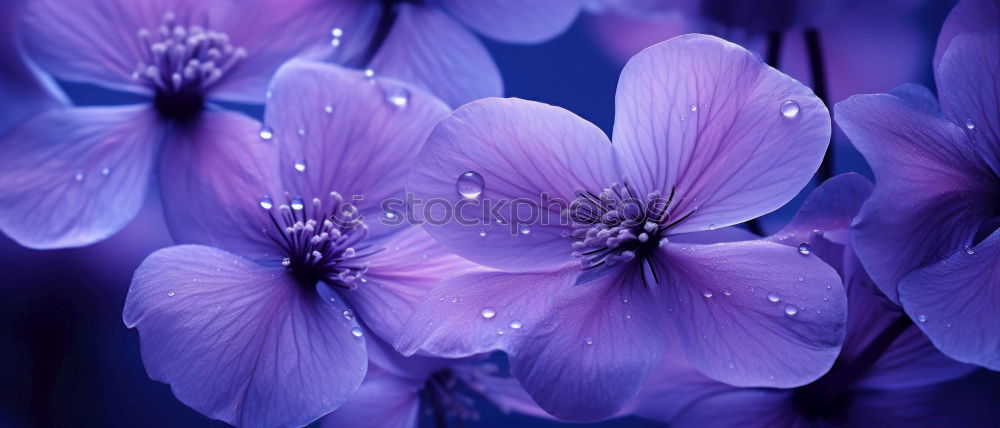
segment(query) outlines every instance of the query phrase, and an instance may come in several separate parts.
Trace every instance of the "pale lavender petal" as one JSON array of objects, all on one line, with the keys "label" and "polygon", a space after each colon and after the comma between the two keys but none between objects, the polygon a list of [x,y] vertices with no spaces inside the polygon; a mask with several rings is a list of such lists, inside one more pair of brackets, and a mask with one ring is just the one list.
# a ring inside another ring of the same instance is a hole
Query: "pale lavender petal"
[{"label": "pale lavender petal", "polygon": [[338,409],[319,420],[319,427],[364,427],[397,428],[417,428],[419,419],[420,399],[417,391],[423,384],[379,370],[370,369],[364,382],[358,390]]},{"label": "pale lavender petal", "polygon": [[907,272],[945,257],[971,241],[981,221],[992,212],[989,196],[999,183],[977,155],[961,129],[936,115],[914,106],[893,95],[857,95],[837,104],[836,115],[840,126],[874,169],[877,184],[871,198],[864,204],[852,233],[853,244],[866,269],[881,290],[893,300],[897,302],[897,283]]},{"label": "pale lavender petal", "polygon": [[910,83],[905,83],[888,92],[890,94],[902,99],[911,106],[926,112],[936,114],[940,114],[940,106],[936,96],[926,87],[922,85]]},{"label": "pale lavender petal", "polygon": [[64,80],[88,83],[141,94],[151,94],[150,90],[132,78],[132,74],[150,53],[140,38],[138,32],[144,28],[152,32],[157,31],[168,11],[207,21],[209,8],[223,3],[217,0],[147,0],[143,1],[123,0],[38,0],[30,2],[24,18],[25,32],[23,40],[27,50],[43,69]]},{"label": "pale lavender petal", "polygon": [[961,0],[954,7],[946,19],[939,34],[935,50],[933,66],[934,70],[938,70],[940,61],[955,37],[962,34],[987,30],[1000,26],[1000,4],[993,0]]},{"label": "pale lavender petal", "polygon": [[261,141],[258,134],[262,126],[256,121],[239,113],[206,111],[190,126],[173,128],[161,155],[159,167],[159,180],[166,221],[176,242],[202,244],[222,248],[252,259],[274,259],[278,257],[277,247],[267,234],[276,232],[268,214],[272,212],[278,218],[278,204],[289,203],[279,191],[277,173],[277,148],[273,142]]},{"label": "pale lavender petal", "polygon": [[959,361],[976,364],[995,370],[1000,370],[1000,334],[997,330],[1000,315],[996,309],[1000,304],[1000,248],[1000,231],[994,231],[990,236],[973,247],[958,251],[949,257],[937,263],[916,271],[902,279],[899,286],[900,298],[907,313],[942,352]]},{"label": "pale lavender petal", "polygon": [[807,251],[813,237],[818,235],[826,240],[843,245],[849,245],[849,230],[853,220],[863,204],[871,194],[873,185],[867,178],[855,173],[847,173],[830,178],[811,192],[791,221],[780,231],[767,239],[797,248],[805,243]]},{"label": "pale lavender petal", "polygon": [[526,273],[483,272],[465,274],[444,280],[431,291],[406,323],[395,344],[396,348],[405,355],[411,355],[419,350],[433,355],[451,358],[463,357],[495,350],[511,350],[532,331],[540,329],[557,292],[572,286],[580,272],[580,263],[571,263],[554,270]]},{"label": "pale lavender petal", "polygon": [[822,375],[831,367],[841,348],[847,314],[847,302],[841,281],[835,270],[814,255],[803,255],[795,248],[762,241],[710,245],[668,244],[660,249],[656,268],[666,284],[663,303],[680,337],[689,362],[711,378],[737,386],[763,386],[792,387],[809,383]]},{"label": "pale lavender petal", "polygon": [[1000,17],[998,17],[997,28],[991,31],[956,36],[941,59],[936,75],[943,110],[974,140],[974,147],[991,167],[996,175],[1000,175],[1000,54]]},{"label": "pale lavender petal", "polygon": [[[240,102],[261,103],[265,101],[266,89],[271,78],[283,63],[300,53],[316,51],[320,47],[329,47],[334,58],[354,58],[367,46],[380,8],[377,3],[366,0],[241,0],[239,5],[229,5],[218,14],[217,26],[228,34],[233,44],[246,50],[247,56],[224,76],[217,86],[212,87],[210,97]],[[334,48],[331,44],[334,38],[334,29],[339,29],[338,45]]]},{"label": "pale lavender petal", "polygon": [[273,81],[265,115],[266,131],[272,133],[270,143],[280,147],[280,172],[284,189],[307,200],[337,192],[357,207],[375,237],[390,231],[381,205],[388,198],[399,198],[400,202],[390,208],[399,212],[398,220],[402,221],[404,188],[408,173],[433,125],[448,114],[447,106],[422,91],[392,79],[380,78],[370,79],[361,72],[327,64],[293,60],[279,70]]},{"label": "pale lavender petal", "polygon": [[410,227],[377,244],[385,249],[366,260],[370,269],[356,282],[357,288],[341,293],[357,311],[365,325],[386,341],[392,342],[415,308],[439,281],[446,277],[458,275],[465,271],[478,266],[449,252],[418,227]]},{"label": "pale lavender petal", "polygon": [[440,5],[461,21],[487,37],[506,42],[525,43],[539,43],[559,35],[571,25],[581,8],[582,0],[551,0],[543,2],[532,0],[482,0],[475,2],[463,0],[440,0]]},{"label": "pale lavender petal", "polygon": [[[575,198],[574,191],[579,188],[595,192],[622,180],[614,163],[613,148],[600,128],[563,109],[526,100],[489,98],[467,104],[439,123],[429,137],[406,188],[425,204],[415,209],[416,218],[423,220],[435,220],[435,224],[425,226],[426,230],[444,245],[463,257],[491,267],[516,271],[555,266],[574,260],[568,240],[562,236],[571,229],[560,221],[561,211]],[[562,201],[562,205],[541,203],[542,196],[553,201]],[[429,204],[431,200],[447,201],[448,204]],[[448,218],[452,206],[456,215]],[[516,206],[514,200],[525,201]]]},{"label": "pale lavender petal", "polygon": [[613,270],[592,281],[565,290],[557,297],[546,318],[539,325],[523,327],[529,336],[509,352],[511,359],[511,371],[536,402],[546,411],[561,419],[573,421],[594,421],[614,415],[635,396],[651,371],[660,360],[666,345],[665,320],[652,290],[645,287],[634,269],[623,268]]},{"label": "pale lavender petal", "polygon": [[403,3],[397,6],[398,12],[396,20],[384,43],[370,63],[375,74],[382,74],[410,82],[432,93],[454,108],[475,99],[502,95],[503,83],[498,70],[487,50],[475,36],[443,11],[434,8]]},{"label": "pale lavender petal", "polygon": [[675,228],[677,233],[697,231],[739,223],[772,211],[790,200],[809,180],[820,163],[831,134],[829,113],[823,104],[807,87],[764,64],[758,56],[736,45],[711,36],[684,35],[651,47],[632,58],[623,71],[619,83],[616,101],[616,120],[613,139],[630,179],[641,192],[659,191],[665,195],[675,189],[681,199],[673,210],[681,215],[694,211],[693,215]]},{"label": "pale lavender petal", "polygon": [[0,107],[4,113],[0,117],[0,135],[15,125],[44,110],[68,105],[68,100],[50,76],[43,73],[27,58],[23,52],[18,22],[26,0],[13,0],[0,5],[0,29],[5,35],[0,42],[0,99],[2,103]]},{"label": "pale lavender petal", "polygon": [[97,242],[119,231],[137,214],[143,203],[151,182],[153,166],[165,128],[151,108],[145,105],[119,107],[87,107],[50,110],[38,115],[7,133],[0,143],[0,182],[4,183],[0,191],[0,230],[24,246],[42,249],[81,246]]},{"label": "pale lavender petal", "polygon": [[365,339],[352,333],[357,324],[340,315],[344,307],[324,301],[315,291],[297,282],[279,267],[265,267],[245,258],[211,247],[184,245],[160,250],[148,257],[138,269],[126,300],[123,318],[128,327],[138,329],[144,366],[152,379],[168,383],[179,400],[208,416],[239,426],[268,426],[305,425],[340,406],[360,385],[366,370]]}]

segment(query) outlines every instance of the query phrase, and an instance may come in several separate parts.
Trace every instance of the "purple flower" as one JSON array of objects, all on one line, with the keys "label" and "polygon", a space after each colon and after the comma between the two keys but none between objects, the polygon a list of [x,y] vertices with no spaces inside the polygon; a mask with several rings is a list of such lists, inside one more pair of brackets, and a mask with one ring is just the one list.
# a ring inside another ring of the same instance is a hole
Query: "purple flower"
[{"label": "purple flower", "polygon": [[858,95],[836,105],[838,123],[873,168],[877,180],[874,192],[859,214],[853,238],[860,259],[880,289],[894,301],[899,303],[942,352],[958,360],[1000,370],[1000,334],[997,330],[997,304],[1000,300],[1000,235],[997,231],[1000,216],[1000,63],[1000,7],[989,1],[959,2],[942,29],[935,71],[939,101],[926,88],[907,84],[887,94]]},{"label": "purple flower", "polygon": [[[871,425],[875,421],[912,421],[922,425],[938,420],[943,415],[968,417],[962,420],[977,421],[978,413],[956,411],[946,395],[961,392],[952,381],[970,373],[976,367],[953,361],[940,353],[899,308],[881,294],[861,267],[850,244],[849,228],[854,217],[871,192],[872,184],[857,174],[846,174],[830,179],[812,192],[792,221],[779,232],[765,240],[795,247],[807,242],[811,253],[835,267],[844,279],[848,300],[848,317],[844,347],[831,371],[814,382],[792,389],[739,388],[717,382],[702,375],[685,361],[680,349],[670,349],[633,404],[635,414],[679,426],[800,426],[820,426],[824,423],[847,426]],[[958,394],[962,408],[982,406],[982,394]],[[821,310],[802,307],[802,311]]]},{"label": "purple flower", "polygon": [[[39,66],[59,79],[97,85],[148,97],[148,102],[132,105],[53,108],[34,116],[7,134],[1,143],[0,180],[5,184],[0,192],[0,229],[21,244],[32,248],[54,248],[87,245],[116,233],[136,215],[157,175],[189,173],[188,165],[171,163],[178,153],[211,143],[210,138],[254,127],[252,118],[220,111],[213,101],[263,102],[267,81],[282,61],[298,53],[324,32],[301,26],[291,28],[283,24],[301,10],[288,5],[267,9],[263,0],[253,0],[239,4],[225,0],[39,0],[28,3],[22,21],[24,46]],[[162,180],[163,193],[170,193],[170,180]],[[166,201],[167,205],[186,203],[182,201]]]},{"label": "purple flower", "polygon": [[[499,349],[509,353],[513,373],[542,408],[562,419],[591,420],[611,416],[632,397],[664,352],[668,329],[676,329],[689,361],[709,376],[735,385],[797,386],[815,379],[828,369],[842,346],[845,298],[838,274],[816,257],[773,243],[689,244],[678,240],[678,234],[708,230],[747,221],[781,206],[797,193],[816,169],[831,135],[828,110],[807,88],[762,63],[758,57],[736,45],[705,35],[685,35],[652,47],[634,57],[623,70],[618,87],[613,146],[598,128],[564,109],[517,99],[485,99],[463,106],[441,122],[431,134],[407,186],[422,201],[443,199],[452,203],[463,223],[475,218],[484,224],[464,227],[458,220],[424,229],[455,253],[504,272],[475,273],[438,284],[407,324],[395,345],[407,355],[420,349],[439,356],[458,357]],[[534,213],[559,219],[551,222],[525,220],[530,207],[497,202],[539,198],[574,202],[547,206]],[[441,219],[442,207],[436,203],[425,213],[415,210],[426,219]]]},{"label": "purple flower", "polygon": [[575,19],[581,7],[582,0],[448,0],[426,1],[388,0],[301,0],[315,11],[309,18],[326,17],[331,38],[328,49],[313,53],[345,66],[369,69],[376,73],[405,80],[431,92],[453,107],[479,98],[502,95],[503,81],[485,46],[477,39],[475,32],[498,41],[510,43],[540,43],[561,34]]},{"label": "purple flower", "polygon": [[[185,144],[169,155],[174,165],[185,165],[189,171],[162,171],[161,180],[172,182],[166,200],[185,200],[166,212],[176,240],[186,244],[159,250],[147,258],[137,270],[125,304],[124,322],[139,331],[145,368],[153,379],[169,383],[178,399],[202,413],[233,424],[251,426],[304,425],[337,408],[360,385],[366,370],[366,332],[392,339],[418,299],[444,275],[458,273],[471,264],[442,250],[420,228],[381,225],[379,201],[402,193],[406,173],[433,124],[449,112],[443,103],[416,89],[389,79],[371,79],[358,72],[294,60],[276,73],[265,113],[272,142],[257,138],[258,127],[211,128],[204,131],[212,144]],[[405,107],[387,98],[387,94],[406,97]]]},{"label": "purple flower", "polygon": [[0,117],[0,135],[27,118],[42,111],[63,106],[67,103],[65,96],[50,78],[37,70],[36,66],[23,55],[18,29],[18,21],[26,0],[11,0],[0,5],[0,30],[5,35],[0,42],[0,99],[4,103],[1,108],[3,113]]},{"label": "purple flower", "polygon": [[415,356],[405,359],[380,340],[371,340],[368,345],[370,361],[367,377],[357,392],[338,409],[320,420],[320,427],[368,426],[409,428],[416,428],[422,415],[430,415],[441,426],[446,426],[448,420],[475,420],[479,419],[478,400],[486,399],[506,413],[514,412],[547,419],[552,418],[536,405],[514,379],[500,374],[498,366],[488,361],[485,354],[457,360]]}]

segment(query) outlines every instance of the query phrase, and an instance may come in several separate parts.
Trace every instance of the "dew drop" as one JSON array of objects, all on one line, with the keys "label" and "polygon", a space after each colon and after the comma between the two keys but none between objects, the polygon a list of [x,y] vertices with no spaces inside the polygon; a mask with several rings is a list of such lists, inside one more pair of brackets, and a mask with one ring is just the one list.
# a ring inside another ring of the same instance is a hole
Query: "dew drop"
[{"label": "dew drop", "polygon": [[524,225],[520,227],[520,234],[525,235],[527,235],[531,233],[531,229],[530,225]]},{"label": "dew drop", "polygon": [[108,167],[103,167],[101,170],[101,174],[106,176],[110,174],[110,168]]},{"label": "dew drop", "polygon": [[922,322],[922,323],[927,321],[927,319],[926,315],[922,314],[921,314],[919,315],[918,316],[918,321]]},{"label": "dew drop", "polygon": [[732,294],[732,292],[728,290],[726,290],[725,292],[724,290],[724,295],[727,296],[731,296]]},{"label": "dew drop", "polygon": [[729,368],[731,369],[735,369],[735,364],[733,362],[729,362],[728,365]]},{"label": "dew drop", "polygon": [[509,325],[511,329],[519,329],[522,327],[522,323],[519,321],[514,320],[516,321],[511,321]]},{"label": "dew drop", "polygon": [[385,100],[391,105],[399,109],[405,108],[408,104],[410,97],[410,93],[408,89],[402,86],[390,86],[385,89]]},{"label": "dew drop", "polygon": [[496,311],[492,308],[486,307],[488,308],[484,308],[481,312],[482,317],[486,319],[491,319],[496,316]]},{"label": "dew drop", "polygon": [[259,203],[262,208],[266,210],[270,210],[273,206],[273,202],[271,198],[269,196],[265,195],[260,201]]},{"label": "dew drop", "polygon": [[327,104],[326,106],[325,104],[324,111],[329,114],[333,112],[333,108],[332,105]]},{"label": "dew drop", "polygon": [[714,296],[713,292],[707,289],[706,289],[702,291],[702,295],[706,298],[710,298]]},{"label": "dew drop", "polygon": [[298,210],[302,210],[304,208],[304,204],[302,198],[297,196],[297,197],[293,198],[292,202],[291,203],[291,208],[298,211]]},{"label": "dew drop", "polygon": [[794,119],[798,115],[800,111],[800,107],[798,103],[791,100],[787,100],[780,104],[780,111],[783,116],[788,119]]},{"label": "dew drop", "polygon": [[363,335],[363,331],[358,327],[356,326],[351,329],[351,331],[352,335],[356,337],[362,337]]},{"label": "dew drop", "polygon": [[299,158],[294,162],[293,166],[296,171],[300,172],[304,172],[306,169],[306,162],[303,158]]},{"label": "dew drop", "polygon": [[353,313],[349,310],[343,310],[342,313],[343,317],[349,320],[353,320]]},{"label": "dew drop", "polygon": [[394,213],[392,212],[385,212],[384,215],[386,219],[392,220],[396,218],[398,216]]},{"label": "dew drop", "polygon": [[594,341],[590,338],[586,338],[585,341],[586,345],[593,345]]},{"label": "dew drop", "polygon": [[695,112],[698,110],[698,107],[694,104],[689,105],[690,111]]},{"label": "dew drop", "polygon": [[801,243],[798,247],[798,252],[803,255],[807,255],[811,254],[812,249],[809,243]]},{"label": "dew drop", "polygon": [[976,253],[975,249],[970,246],[966,246],[964,250],[964,252],[968,255],[975,255]]},{"label": "dew drop", "polygon": [[168,297],[171,297],[175,296],[175,292],[171,291],[167,293]]},{"label": "dew drop", "polygon": [[364,72],[365,77],[369,78],[373,78],[375,74],[374,70],[369,68],[370,69],[365,69]]},{"label": "dew drop", "polygon": [[797,314],[798,312],[798,308],[791,304],[789,304],[785,306],[784,311],[787,315],[792,316]]},{"label": "dew drop", "polygon": [[451,299],[452,304],[453,303],[456,303],[460,300],[456,297],[455,297]]},{"label": "dew drop", "polygon": [[78,182],[83,181],[84,177],[84,173],[81,171],[77,171],[74,176],[74,180]]},{"label": "dew drop", "polygon": [[485,189],[485,183],[483,177],[478,173],[474,171],[467,171],[459,176],[456,182],[456,189],[461,196],[467,199],[477,199],[481,196]]},{"label": "dew drop", "polygon": [[343,30],[340,28],[333,28],[331,32],[331,35],[334,37],[342,37],[343,33]]},{"label": "dew drop", "polygon": [[289,258],[283,258],[282,262],[280,263],[284,266],[287,267],[291,265],[291,259]]},{"label": "dew drop", "polygon": [[975,126],[975,125],[971,119],[967,119],[965,122],[965,125],[968,130],[974,130]]},{"label": "dew drop", "polygon": [[481,229],[479,233],[480,238],[481,237],[483,237],[487,236],[487,233],[485,229]]},{"label": "dew drop", "polygon": [[797,278],[798,282],[804,282],[805,278],[803,277],[799,277]]},{"label": "dew drop", "polygon": [[260,138],[264,140],[268,140],[272,139],[273,135],[273,131],[272,130],[269,126],[265,126],[260,130],[259,134]]},{"label": "dew drop", "polygon": [[307,133],[306,132],[305,128],[301,127],[297,130],[298,135],[303,136]]},{"label": "dew drop", "polygon": [[767,298],[770,302],[775,303],[781,301],[781,297],[777,294],[773,292],[769,292],[767,295]]}]

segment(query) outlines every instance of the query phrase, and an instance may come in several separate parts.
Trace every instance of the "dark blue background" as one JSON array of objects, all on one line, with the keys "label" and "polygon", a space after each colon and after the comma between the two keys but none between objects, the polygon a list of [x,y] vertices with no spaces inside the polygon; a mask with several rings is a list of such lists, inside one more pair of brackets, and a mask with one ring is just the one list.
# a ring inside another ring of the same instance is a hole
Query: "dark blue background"
[{"label": "dark blue background", "polygon": [[[86,248],[42,252],[24,249],[6,238],[0,237],[0,274],[4,275],[0,292],[0,385],[0,426],[200,426],[223,425],[205,418],[174,399],[168,386],[149,380],[141,364],[137,334],[123,327],[121,311],[133,269],[152,251],[171,244],[154,193],[138,218],[125,231],[106,241]],[[487,43],[504,76],[508,95],[560,105],[591,121],[610,133],[613,122],[614,94],[620,67],[597,50],[584,22],[579,20],[567,34],[541,46],[520,46]],[[66,85],[67,92],[78,104],[115,104],[137,100],[133,97],[79,85]],[[494,409],[483,405],[483,420],[466,426],[551,426],[555,424],[517,416],[504,416]],[[926,18],[927,32],[935,35],[947,8],[946,1]],[[641,426],[654,424],[634,419],[594,424],[601,426]],[[794,205],[768,219],[768,224],[778,224],[794,210]],[[841,169],[865,169],[860,165],[841,165]],[[260,109],[246,109],[249,114],[259,115]]]}]

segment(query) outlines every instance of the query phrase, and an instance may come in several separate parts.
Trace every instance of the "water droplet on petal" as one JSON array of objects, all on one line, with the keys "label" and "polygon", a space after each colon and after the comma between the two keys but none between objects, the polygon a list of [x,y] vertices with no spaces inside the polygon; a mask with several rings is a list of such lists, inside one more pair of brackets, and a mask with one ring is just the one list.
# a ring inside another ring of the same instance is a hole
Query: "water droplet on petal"
[{"label": "water droplet on petal", "polygon": [[263,209],[268,210],[272,208],[273,206],[273,202],[271,198],[269,196],[265,195],[260,201],[260,205]]},{"label": "water droplet on petal", "polygon": [[594,341],[592,339],[588,338],[585,340],[586,345],[593,345]]},{"label": "water droplet on petal", "polygon": [[926,315],[922,314],[921,314],[919,315],[918,316],[918,321],[922,322],[922,323],[927,321],[927,319]]},{"label": "water droplet on petal", "polygon": [[786,118],[791,119],[796,118],[800,111],[800,107],[798,103],[791,100],[787,100],[782,102],[780,106],[780,111],[782,115]]},{"label": "water droplet on petal", "polygon": [[293,166],[296,171],[300,172],[304,172],[306,169],[306,162],[303,158],[299,158],[294,162]]},{"label": "water droplet on petal", "polygon": [[767,298],[770,302],[775,303],[781,301],[781,297],[777,294],[773,292],[769,292],[767,295]]},{"label": "water droplet on petal", "polygon": [[522,327],[522,323],[519,321],[511,321],[509,325],[511,329],[519,329]]},{"label": "water droplet on petal", "polygon": [[967,119],[965,122],[965,125],[968,130],[974,130],[975,126],[975,125],[971,119]]},{"label": "water droplet on petal", "polygon": [[966,246],[964,250],[964,252],[968,255],[975,255],[976,253],[975,249],[970,246]]},{"label": "water droplet on petal", "polygon": [[360,329],[361,328],[356,326],[351,329],[351,331],[352,335],[356,337],[362,337],[363,335],[363,331]]},{"label": "water droplet on petal", "polygon": [[732,294],[732,292],[728,290],[726,290],[725,292],[724,290],[724,295],[727,296],[731,296]]},{"label": "water droplet on petal", "polygon": [[520,229],[520,233],[523,235],[527,235],[531,233],[531,229],[530,225],[522,225]]},{"label": "water droplet on petal", "polygon": [[481,229],[479,233],[480,238],[481,237],[483,237],[487,236],[487,233],[485,229]]},{"label": "water droplet on petal", "polygon": [[456,297],[455,297],[451,299],[452,304],[453,303],[456,303],[460,300]]},{"label": "water droplet on petal", "polygon": [[331,32],[331,35],[334,37],[341,37],[343,34],[343,30],[340,28],[333,28]]},{"label": "water droplet on petal", "polygon": [[385,100],[391,105],[399,109],[405,108],[408,104],[410,97],[410,93],[408,89],[402,86],[390,86],[385,89]]},{"label": "water droplet on petal", "polygon": [[702,295],[706,298],[710,298],[714,296],[713,292],[707,289],[706,289],[702,291]]},{"label": "water droplet on petal", "polygon": [[298,135],[303,136],[307,133],[306,132],[305,128],[301,127],[297,130]]},{"label": "water droplet on petal", "polygon": [[81,171],[77,171],[74,176],[75,181],[79,182],[84,180],[84,173]]},{"label": "water droplet on petal", "polygon": [[698,110],[698,107],[694,104],[689,105],[690,111],[695,112]]},{"label": "water droplet on petal", "polygon": [[369,68],[370,69],[365,69],[364,72],[365,77],[369,78],[373,78],[375,74],[374,70]]},{"label": "water droplet on petal", "polygon": [[259,137],[264,140],[269,140],[273,137],[273,133],[272,129],[268,126],[264,126],[259,133]]},{"label": "water droplet on petal", "polygon": [[484,308],[481,312],[482,317],[486,319],[490,319],[494,317],[496,315],[496,311],[492,308]]},{"label": "water droplet on petal", "polygon": [[175,296],[175,292],[171,291],[167,293],[168,297],[171,297]]},{"label": "water droplet on petal", "polygon": [[787,315],[792,316],[797,314],[798,312],[798,308],[791,304],[789,304],[785,306],[784,311]]},{"label": "water droplet on petal", "polygon": [[302,198],[297,196],[292,200],[291,204],[291,208],[295,210],[301,210],[304,208],[304,204]]},{"label": "water droplet on petal", "polygon": [[110,174],[110,168],[108,167],[103,167],[101,170],[101,174],[106,176]]},{"label": "water droplet on petal", "polygon": [[326,106],[325,104],[324,111],[329,114],[333,112],[333,108],[332,105],[327,104]]},{"label": "water droplet on petal", "polygon": [[801,243],[798,247],[798,252],[803,255],[807,255],[811,254],[812,248],[811,250],[811,245],[807,243]]},{"label": "water droplet on petal", "polygon": [[291,265],[291,259],[289,258],[283,258],[282,262],[280,263],[284,266],[287,267]]},{"label": "water droplet on petal", "polygon": [[483,177],[478,173],[474,171],[467,171],[459,176],[456,182],[456,189],[461,196],[467,199],[477,199],[481,196],[485,189],[485,183]]}]

